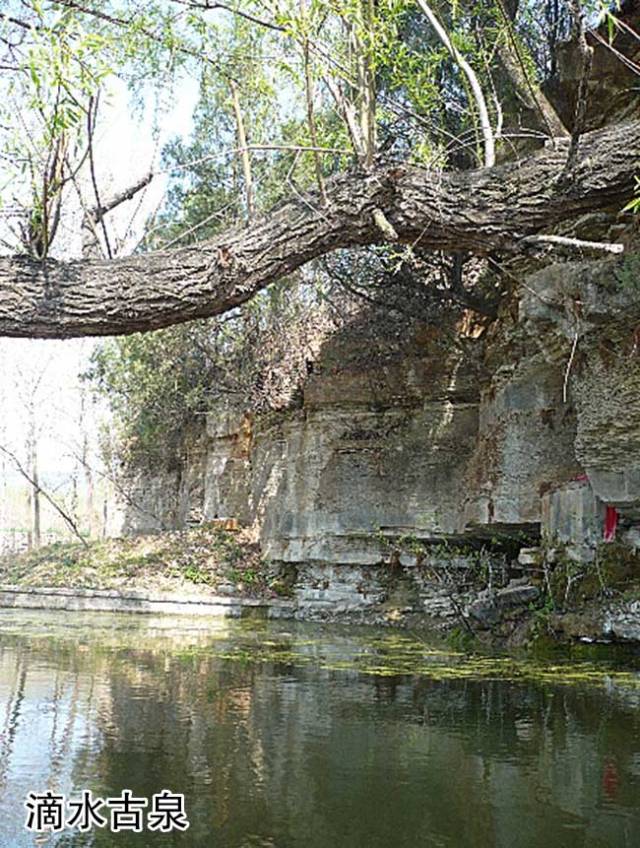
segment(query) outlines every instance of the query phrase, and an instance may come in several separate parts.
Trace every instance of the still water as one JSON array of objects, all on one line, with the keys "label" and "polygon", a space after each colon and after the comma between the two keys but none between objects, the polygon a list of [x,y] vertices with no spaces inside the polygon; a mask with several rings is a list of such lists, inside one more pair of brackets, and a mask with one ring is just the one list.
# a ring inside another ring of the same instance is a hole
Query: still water
[{"label": "still water", "polygon": [[[635,656],[567,655],[544,659],[475,656],[434,645],[416,634],[291,624],[11,611],[0,611],[0,847],[36,846],[189,846],[195,848],[380,848],[431,846],[487,848],[637,848],[640,844],[640,671]],[[42,838],[26,831],[24,801],[30,791],[78,796],[84,788],[103,798],[119,796],[125,787],[147,799],[164,789],[184,794],[189,830],[167,834],[68,830]]]}]

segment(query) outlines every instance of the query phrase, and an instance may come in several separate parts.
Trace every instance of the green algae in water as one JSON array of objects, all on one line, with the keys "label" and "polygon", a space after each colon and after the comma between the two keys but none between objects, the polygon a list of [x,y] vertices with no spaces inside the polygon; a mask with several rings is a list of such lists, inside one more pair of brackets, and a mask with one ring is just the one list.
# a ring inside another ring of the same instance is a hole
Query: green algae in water
[{"label": "green algae in water", "polygon": [[[636,655],[591,647],[564,651],[564,656],[556,649],[548,655],[466,652],[427,642],[423,636],[355,628],[331,628],[331,634],[314,625],[283,625],[274,622],[219,619],[213,620],[157,619],[144,616],[108,615],[70,617],[65,613],[58,616],[47,613],[46,618],[38,614],[16,615],[13,626],[11,617],[3,616],[4,639],[28,637],[32,640],[45,640],[58,651],[65,651],[80,631],[87,645],[95,645],[101,651],[159,651],[187,659],[209,657],[228,662],[304,667],[315,664],[325,671],[348,672],[381,677],[412,675],[434,680],[479,680],[530,681],[557,685],[622,686],[635,689],[640,688],[639,662]],[[585,653],[593,658],[584,660]]]}]

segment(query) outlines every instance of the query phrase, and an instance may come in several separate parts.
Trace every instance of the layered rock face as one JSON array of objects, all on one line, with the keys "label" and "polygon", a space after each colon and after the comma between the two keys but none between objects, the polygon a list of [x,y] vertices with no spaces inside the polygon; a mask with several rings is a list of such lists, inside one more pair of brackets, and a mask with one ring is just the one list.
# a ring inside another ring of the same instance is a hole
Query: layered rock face
[{"label": "layered rock face", "polygon": [[[470,340],[466,351],[444,347],[438,331],[425,326],[407,338],[386,340],[373,351],[369,345],[377,330],[365,314],[359,319],[368,326],[363,336],[356,320],[328,341],[322,349],[303,388],[303,400],[294,408],[253,417],[238,407],[211,412],[197,450],[191,450],[198,460],[187,462],[184,480],[161,469],[159,489],[173,494],[172,511],[162,509],[165,522],[181,523],[199,503],[205,519],[231,517],[256,528],[269,556],[277,560],[379,563],[380,535],[412,532],[425,539],[462,532],[467,463],[476,447],[480,390],[479,377],[481,341]],[[135,530],[152,526],[138,511],[132,506],[127,515],[128,527]],[[135,489],[141,494],[145,480],[141,477]],[[203,483],[199,490],[194,481],[198,476]],[[152,501],[157,484],[148,491]]]},{"label": "layered rock face", "polygon": [[375,315],[364,311],[324,343],[294,408],[255,416],[238,406],[215,410],[190,445],[184,466],[140,477],[133,486],[125,523],[127,531],[180,526],[191,520],[230,518],[254,529],[268,558],[282,563],[372,566],[388,561],[395,542],[451,543],[537,539],[542,534],[580,545],[601,539],[604,504],[615,506],[629,527],[640,517],[640,359],[636,326],[640,326],[640,276],[632,258],[627,261],[564,263],[530,275],[498,320],[484,327],[443,327],[416,322],[402,335],[377,325]]},{"label": "layered rock face", "polygon": [[629,527],[640,518],[640,263],[636,253],[631,255],[621,262],[585,262],[572,265],[551,266],[531,276],[520,306],[520,318],[528,333],[537,336],[548,360],[559,371],[562,365],[561,354],[547,343],[554,336],[563,341],[562,347],[572,349],[564,364],[565,395],[575,408],[576,432],[573,446],[575,459],[582,471],[581,486],[571,486],[565,495],[571,500],[571,491],[575,492],[572,509],[588,513],[596,527],[575,527],[570,533],[555,524],[563,518],[551,516],[550,532],[579,541],[593,541],[601,524],[603,504],[614,506]]},{"label": "layered rock face", "polygon": [[[256,415],[238,403],[215,409],[185,440],[183,460],[130,477],[124,509],[126,533],[170,528],[221,518],[250,529],[276,572],[286,575],[302,618],[344,615],[355,621],[387,621],[395,615],[417,613],[434,627],[492,627],[505,616],[515,627],[541,586],[521,585],[521,571],[534,575],[549,552],[585,566],[602,545],[608,507],[616,510],[616,539],[634,552],[640,545],[640,267],[632,251],[626,260],[559,263],[527,275],[504,302],[498,319],[477,321],[468,313],[443,314],[441,321],[388,323],[378,311],[363,309],[324,342],[294,400],[286,409]],[[636,619],[626,608],[603,609],[588,633],[602,636],[635,633]],[[468,575],[482,573],[483,593]]]}]

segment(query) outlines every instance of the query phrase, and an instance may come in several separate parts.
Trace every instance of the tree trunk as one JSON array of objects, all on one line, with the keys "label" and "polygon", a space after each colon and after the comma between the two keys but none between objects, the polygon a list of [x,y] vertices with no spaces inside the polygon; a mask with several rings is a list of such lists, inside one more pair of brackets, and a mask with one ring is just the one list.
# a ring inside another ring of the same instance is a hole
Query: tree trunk
[{"label": "tree trunk", "polygon": [[[323,206],[314,192],[285,202],[247,227],[233,229],[197,245],[112,260],[38,261],[25,256],[0,258],[0,336],[53,338],[131,333],[153,329],[222,313],[245,302],[270,283],[335,250],[390,241],[393,232],[400,241],[427,249],[483,255],[493,251],[517,253],[525,249],[524,237],[551,232],[554,226],[588,212],[620,209],[632,195],[640,161],[640,120],[583,135],[570,182],[561,179],[566,162],[567,150],[544,150],[529,159],[478,171],[446,173],[402,165],[343,175],[327,185],[328,206]],[[378,227],[381,211],[392,229]]]},{"label": "tree trunk", "polygon": [[236,133],[239,153],[242,164],[244,181],[246,208],[246,214],[248,221],[254,216],[254,195],[251,162],[245,126],[237,86],[234,82],[230,82],[230,87],[233,109],[236,125]]},{"label": "tree trunk", "polygon": [[417,0],[418,5],[431,24],[438,37],[467,79],[477,110],[484,143],[484,163],[486,167],[492,167],[495,162],[495,141],[485,97],[477,75],[473,69],[456,48],[446,30],[426,0]]},{"label": "tree trunk", "polygon": [[[314,106],[314,87],[313,72],[311,62],[309,38],[305,35],[302,46],[305,82],[305,95],[307,122],[311,146],[316,149],[312,152],[317,185],[324,204],[326,204],[326,194],[325,185],[319,148]],[[306,22],[306,0],[300,0],[300,13],[302,20]]]},{"label": "tree trunk", "polygon": [[29,417],[27,443],[28,462],[30,477],[30,493],[29,497],[31,526],[30,531],[31,547],[38,549],[41,545],[41,513],[38,456],[38,440],[35,422],[35,409],[30,405],[29,410]]},{"label": "tree trunk", "polygon": [[358,9],[358,26],[352,28],[353,47],[357,85],[357,93],[355,98],[358,108],[358,120],[364,148],[364,158],[362,163],[367,169],[373,166],[377,145],[376,100],[375,74],[374,70],[371,43],[374,24],[374,12],[372,0],[361,0]]},{"label": "tree trunk", "polygon": [[528,113],[527,117],[532,122],[532,128],[545,133],[550,138],[556,138],[569,137],[569,133],[552,105],[537,83],[529,79],[517,53],[517,47],[510,33],[508,41],[502,41],[498,44],[497,53],[503,68],[510,79],[523,105]]},{"label": "tree trunk", "polygon": [[94,499],[94,481],[93,472],[89,460],[89,436],[87,430],[87,424],[85,411],[87,399],[87,393],[83,387],[81,390],[80,405],[79,428],[81,439],[81,452],[80,463],[84,477],[86,493],[86,525],[89,537],[93,539],[96,527],[94,511],[95,510]]},{"label": "tree trunk", "polygon": [[531,78],[526,68],[525,57],[522,55],[514,25],[519,7],[519,0],[498,0],[498,8],[502,14],[506,28],[506,38],[499,38],[496,50],[502,66],[510,80],[522,104],[528,112],[534,128],[543,132],[551,138],[569,137],[569,133],[556,111],[535,80]]}]

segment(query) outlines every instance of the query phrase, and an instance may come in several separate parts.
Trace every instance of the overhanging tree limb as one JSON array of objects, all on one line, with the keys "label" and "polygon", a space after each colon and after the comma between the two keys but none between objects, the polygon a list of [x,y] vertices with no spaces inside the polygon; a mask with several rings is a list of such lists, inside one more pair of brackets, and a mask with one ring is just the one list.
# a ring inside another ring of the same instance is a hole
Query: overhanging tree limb
[{"label": "overhanging tree limb", "polygon": [[25,256],[0,258],[0,336],[53,338],[131,333],[221,314],[244,303],[264,287],[303,266],[306,262],[339,249],[379,243],[389,240],[376,222],[376,209],[381,211],[400,241],[426,250],[465,251],[480,255],[496,251],[516,253],[522,250],[522,238],[552,231],[554,226],[590,211],[621,208],[633,192],[640,161],[640,120],[583,135],[570,183],[561,179],[566,159],[566,150],[545,150],[524,161],[476,171],[448,173],[402,165],[343,175],[327,185],[327,206],[314,194],[292,198],[247,227],[236,228],[197,245],[112,260],[38,261]]}]

